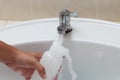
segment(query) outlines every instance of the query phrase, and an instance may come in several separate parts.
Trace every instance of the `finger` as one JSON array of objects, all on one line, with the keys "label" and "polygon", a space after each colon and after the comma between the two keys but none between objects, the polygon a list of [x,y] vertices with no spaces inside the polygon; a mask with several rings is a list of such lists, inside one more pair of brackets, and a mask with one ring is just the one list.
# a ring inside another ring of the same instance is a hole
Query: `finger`
[{"label": "finger", "polygon": [[24,68],[18,67],[20,68],[16,68],[16,72],[21,72],[21,75],[25,77],[25,80],[30,80],[32,75],[33,75],[33,74],[35,70],[36,69],[30,68]]},{"label": "finger", "polygon": [[38,63],[40,62],[36,63],[36,69],[41,77],[41,78],[46,79],[47,75],[46,77],[46,73],[44,67],[40,64]]},{"label": "finger", "polygon": [[29,77],[25,78],[25,80],[30,80],[31,78],[32,77]]},{"label": "finger", "polygon": [[42,54],[40,53],[38,53],[33,56],[36,58],[39,62],[42,56]]},{"label": "finger", "polygon": [[37,61],[41,61],[40,60],[42,56],[42,53],[32,53],[31,55],[35,57],[37,60]]},{"label": "finger", "polygon": [[27,69],[23,71],[22,74],[25,78],[26,79],[30,79],[34,72],[34,69]]},{"label": "finger", "polygon": [[57,80],[57,74],[54,79],[55,80]]},{"label": "finger", "polygon": [[30,80],[35,70],[33,69],[27,69],[25,73],[23,75],[25,78],[29,80],[29,78]]},{"label": "finger", "polygon": [[61,65],[58,71],[59,72],[62,70],[63,66]]}]

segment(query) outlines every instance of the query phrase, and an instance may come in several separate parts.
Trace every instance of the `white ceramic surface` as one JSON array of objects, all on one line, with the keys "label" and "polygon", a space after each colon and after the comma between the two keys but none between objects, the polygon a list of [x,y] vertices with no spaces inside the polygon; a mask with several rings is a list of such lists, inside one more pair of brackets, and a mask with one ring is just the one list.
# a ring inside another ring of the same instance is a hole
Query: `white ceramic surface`
[{"label": "white ceramic surface", "polygon": [[[120,80],[120,24],[110,22],[106,21],[97,20],[80,18],[76,19],[72,18],[71,23],[72,28],[73,26],[73,31],[70,33],[65,35],[64,38],[64,46],[70,49],[70,55],[72,56],[73,62],[73,67],[78,76],[76,80]],[[18,48],[22,50],[36,52],[43,52],[47,50],[50,46],[54,40],[58,40],[59,36],[56,29],[59,24],[59,20],[56,18],[52,19],[44,19],[38,20],[28,21],[13,25],[0,29],[0,40],[1,40]],[[11,71],[11,70],[1,63],[0,66],[0,79],[3,80],[24,80],[22,76]],[[71,80],[70,73],[69,75],[67,67],[66,62],[64,63],[65,67],[63,69],[63,78],[65,78],[61,80]],[[35,73],[32,78],[32,80],[40,80],[40,78],[37,73]]]}]

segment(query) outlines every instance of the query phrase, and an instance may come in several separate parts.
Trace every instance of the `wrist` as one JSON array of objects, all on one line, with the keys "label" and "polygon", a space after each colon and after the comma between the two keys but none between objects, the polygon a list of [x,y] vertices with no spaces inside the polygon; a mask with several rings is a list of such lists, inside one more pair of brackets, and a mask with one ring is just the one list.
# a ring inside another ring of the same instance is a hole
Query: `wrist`
[{"label": "wrist", "polygon": [[15,48],[1,41],[0,42],[0,61],[4,63],[15,62],[16,56],[18,53],[20,51]]}]

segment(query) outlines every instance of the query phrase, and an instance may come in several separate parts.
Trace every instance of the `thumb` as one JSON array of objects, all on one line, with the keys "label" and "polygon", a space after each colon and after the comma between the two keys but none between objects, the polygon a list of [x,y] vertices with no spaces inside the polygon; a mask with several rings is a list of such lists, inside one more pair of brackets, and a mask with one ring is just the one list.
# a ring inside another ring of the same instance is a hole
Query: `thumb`
[{"label": "thumb", "polygon": [[41,61],[40,60],[43,54],[41,53],[31,53],[31,55],[35,57],[37,60],[37,61]]}]

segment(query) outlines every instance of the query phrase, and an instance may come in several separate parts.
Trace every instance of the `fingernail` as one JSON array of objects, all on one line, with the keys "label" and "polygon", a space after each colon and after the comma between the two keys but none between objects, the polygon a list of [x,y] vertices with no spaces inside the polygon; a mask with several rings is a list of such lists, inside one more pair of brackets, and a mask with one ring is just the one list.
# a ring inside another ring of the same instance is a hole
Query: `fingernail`
[{"label": "fingernail", "polygon": [[45,75],[44,74],[43,79],[46,79],[48,77]]}]

